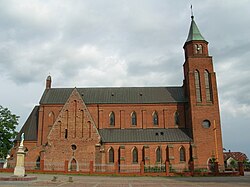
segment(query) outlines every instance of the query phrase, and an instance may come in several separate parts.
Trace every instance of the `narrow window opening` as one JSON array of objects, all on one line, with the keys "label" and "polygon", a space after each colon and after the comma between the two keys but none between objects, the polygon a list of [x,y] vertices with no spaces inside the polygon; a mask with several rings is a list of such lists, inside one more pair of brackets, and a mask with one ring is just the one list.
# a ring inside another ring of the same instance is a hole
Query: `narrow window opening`
[{"label": "narrow window opening", "polygon": [[65,139],[69,138],[68,137],[68,129],[65,129]]},{"label": "narrow window opening", "polygon": [[178,125],[180,124],[180,120],[179,113],[176,111],[174,116],[175,124]]},{"label": "narrow window opening", "polygon": [[114,149],[111,147],[109,150],[109,163],[114,163]]},{"label": "narrow window opening", "polygon": [[195,81],[196,95],[196,100],[197,102],[201,102],[202,101],[201,96],[201,91],[200,80],[200,76],[198,71],[196,69],[194,74],[195,76]]},{"label": "narrow window opening", "polygon": [[158,125],[158,115],[156,111],[154,111],[153,116],[153,123],[154,125]]},{"label": "narrow window opening", "polygon": [[137,121],[136,114],[134,111],[131,116],[131,123],[134,127],[135,126],[137,125]]},{"label": "narrow window opening", "polygon": [[133,159],[133,163],[138,163],[138,151],[136,147],[135,147],[132,152]]},{"label": "narrow window opening", "polygon": [[160,163],[161,161],[161,150],[159,146],[156,151],[156,162]]},{"label": "narrow window opening", "polygon": [[110,126],[115,126],[115,116],[114,112],[111,112],[110,115]]},{"label": "narrow window opening", "polygon": [[207,102],[211,102],[212,101],[211,86],[211,81],[209,72],[206,70],[205,70],[204,74],[205,82],[206,96],[206,100]]},{"label": "narrow window opening", "polygon": [[181,147],[180,150],[180,160],[181,162],[186,161],[185,155],[185,151],[184,147]]}]

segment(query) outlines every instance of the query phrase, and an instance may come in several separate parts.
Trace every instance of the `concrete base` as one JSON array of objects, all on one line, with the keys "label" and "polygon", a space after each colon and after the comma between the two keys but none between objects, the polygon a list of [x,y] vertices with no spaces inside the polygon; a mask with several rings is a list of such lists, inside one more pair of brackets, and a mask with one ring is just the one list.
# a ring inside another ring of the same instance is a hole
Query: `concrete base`
[{"label": "concrete base", "polygon": [[0,177],[0,181],[26,181],[37,180],[37,177],[35,176],[29,176],[19,177],[15,176],[12,176],[8,177]]},{"label": "concrete base", "polygon": [[19,177],[24,177],[25,175],[25,168],[21,166],[16,166],[14,170],[14,176]]}]

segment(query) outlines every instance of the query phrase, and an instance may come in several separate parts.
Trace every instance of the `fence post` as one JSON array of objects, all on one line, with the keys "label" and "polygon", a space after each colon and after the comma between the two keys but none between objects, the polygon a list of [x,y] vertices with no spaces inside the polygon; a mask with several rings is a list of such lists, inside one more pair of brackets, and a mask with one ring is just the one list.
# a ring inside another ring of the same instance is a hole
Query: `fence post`
[{"label": "fence post", "polygon": [[91,160],[89,164],[90,164],[89,167],[89,173],[92,174],[93,174],[93,161]]},{"label": "fence post", "polygon": [[243,162],[238,162],[238,169],[239,175],[244,176],[244,169]]},{"label": "fence post", "polygon": [[141,161],[140,166],[140,174],[143,175],[144,173],[144,163],[145,162]]},{"label": "fence post", "polygon": [[219,171],[218,162],[214,162],[214,175],[217,175],[215,176],[219,175]]},{"label": "fence post", "polygon": [[119,173],[119,167],[118,162],[115,162],[115,172],[116,174]]},{"label": "fence post", "polygon": [[166,176],[169,176],[169,161],[167,161],[165,162]]},{"label": "fence post", "polygon": [[43,171],[44,171],[44,160],[41,160],[40,163],[40,170]]},{"label": "fence post", "polygon": [[189,163],[189,169],[192,177],[193,175],[194,177],[194,163],[195,162],[191,161]]},{"label": "fence post", "polygon": [[67,173],[68,171],[68,162],[70,161],[66,160],[65,159],[64,168],[64,172]]}]

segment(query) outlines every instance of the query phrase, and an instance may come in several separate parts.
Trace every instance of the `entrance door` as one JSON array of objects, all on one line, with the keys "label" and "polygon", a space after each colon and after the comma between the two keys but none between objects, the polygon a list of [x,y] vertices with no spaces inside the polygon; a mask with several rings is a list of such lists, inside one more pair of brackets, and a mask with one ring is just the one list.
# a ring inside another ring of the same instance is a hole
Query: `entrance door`
[{"label": "entrance door", "polygon": [[70,171],[77,171],[77,164],[75,159],[72,159],[72,160],[70,164]]}]

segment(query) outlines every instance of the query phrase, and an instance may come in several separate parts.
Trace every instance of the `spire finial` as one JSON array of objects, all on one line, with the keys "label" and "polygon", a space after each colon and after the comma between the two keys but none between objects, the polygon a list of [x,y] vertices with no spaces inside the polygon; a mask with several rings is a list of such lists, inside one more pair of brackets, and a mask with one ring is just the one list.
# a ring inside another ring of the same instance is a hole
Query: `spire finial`
[{"label": "spire finial", "polygon": [[191,11],[191,18],[193,21],[194,17],[193,12],[192,3],[190,7]]}]

